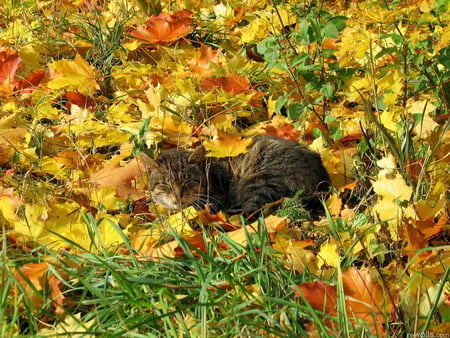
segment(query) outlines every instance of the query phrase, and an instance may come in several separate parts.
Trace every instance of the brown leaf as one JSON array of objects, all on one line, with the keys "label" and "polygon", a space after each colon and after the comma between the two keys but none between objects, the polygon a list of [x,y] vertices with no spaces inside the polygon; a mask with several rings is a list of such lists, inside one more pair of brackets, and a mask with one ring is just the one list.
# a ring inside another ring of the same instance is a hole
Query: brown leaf
[{"label": "brown leaf", "polygon": [[187,10],[183,10],[174,13],[171,15],[167,13],[161,13],[157,16],[154,16],[147,20],[144,26],[140,26],[130,32],[131,36],[145,43],[154,44],[161,44],[175,41],[184,36],[192,32],[194,23],[192,17],[192,12]]}]

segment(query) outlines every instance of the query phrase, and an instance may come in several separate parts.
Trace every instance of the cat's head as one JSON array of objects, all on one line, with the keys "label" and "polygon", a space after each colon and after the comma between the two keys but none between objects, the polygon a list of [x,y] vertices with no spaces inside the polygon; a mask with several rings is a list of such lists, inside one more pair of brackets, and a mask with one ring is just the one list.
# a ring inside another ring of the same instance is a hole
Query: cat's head
[{"label": "cat's head", "polygon": [[148,173],[148,182],[151,200],[155,203],[163,206],[171,213],[179,211],[190,205],[200,204],[207,192],[207,181],[205,173],[205,148],[199,147],[193,152],[179,151],[175,151],[162,154],[155,160],[142,156],[146,165]]}]

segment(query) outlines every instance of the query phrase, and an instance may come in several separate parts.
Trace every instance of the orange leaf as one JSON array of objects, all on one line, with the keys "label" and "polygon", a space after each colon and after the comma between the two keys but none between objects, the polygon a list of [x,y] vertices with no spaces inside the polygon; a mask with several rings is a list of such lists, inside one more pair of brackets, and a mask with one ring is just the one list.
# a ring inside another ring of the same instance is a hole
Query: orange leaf
[{"label": "orange leaf", "polygon": [[[371,332],[380,336],[384,334],[385,314],[390,314],[393,310],[393,306],[389,300],[383,289],[378,282],[374,281],[367,270],[359,270],[355,268],[350,268],[343,273],[342,278],[345,296],[346,310],[349,319],[355,324],[361,320],[365,322],[371,328]],[[298,296],[302,296],[316,309],[323,312],[329,316],[337,316],[337,288],[320,281],[316,282],[304,283],[298,286],[301,292]],[[329,319],[324,319],[325,325],[331,329],[334,329],[334,322]]]},{"label": "orange leaf", "polygon": [[293,140],[298,142],[300,136],[300,132],[299,131],[295,129],[294,125],[291,123],[281,123],[277,125],[268,125],[263,128],[266,132],[267,134],[280,137],[289,140]]},{"label": "orange leaf", "polygon": [[6,81],[13,82],[16,73],[21,62],[18,52],[12,49],[8,48],[8,49],[0,51],[0,83],[4,83]]},{"label": "orange leaf", "polygon": [[415,225],[418,230],[423,234],[424,234],[426,239],[429,239],[435,236],[443,231],[444,227],[448,222],[448,218],[447,214],[443,214],[438,218],[440,219],[435,220],[435,217],[431,217],[423,220],[419,220],[415,222]]},{"label": "orange leaf", "polygon": [[314,308],[332,316],[336,315],[337,293],[336,287],[329,285],[322,281],[315,281],[313,282],[304,283],[298,286],[301,292],[302,293],[296,293],[297,297],[303,296]]},{"label": "orange leaf", "polygon": [[225,76],[219,77],[209,77],[201,81],[199,85],[202,91],[207,91],[211,90],[215,88],[220,88],[229,93],[238,94],[242,92],[247,91],[251,89],[250,83],[247,78],[246,78],[234,73],[230,73]]},{"label": "orange leaf", "polygon": [[167,13],[161,13],[157,16],[154,16],[147,20],[144,26],[140,26],[130,32],[131,36],[145,43],[154,44],[161,44],[175,41],[184,36],[192,32],[194,23],[192,17],[192,13],[188,10],[183,10],[174,13],[171,15]]},{"label": "orange leaf", "polygon": [[377,333],[379,336],[384,334],[385,314],[389,314],[393,312],[393,307],[385,292],[378,282],[374,281],[367,270],[359,270],[355,268],[350,268],[344,272],[342,276],[344,289],[346,296],[347,313],[350,318],[357,318],[363,320],[372,327],[372,333]]},{"label": "orange leaf", "polygon": [[30,281],[37,290],[42,290],[43,284],[43,278],[48,268],[48,265],[45,261],[40,263],[30,263],[26,264],[19,268],[20,272],[21,273],[17,273],[17,278],[24,286],[26,285],[24,277]]},{"label": "orange leaf", "polygon": [[233,135],[221,132],[218,132],[218,138],[211,141],[205,141],[204,144],[205,148],[211,152],[207,156],[216,157],[233,157],[247,152],[247,148],[252,142],[252,138],[243,138],[237,135]]},{"label": "orange leaf", "polygon": [[48,284],[50,288],[52,301],[53,301],[52,304],[55,308],[55,313],[58,314],[64,314],[65,312],[63,306],[64,301],[65,297],[61,291],[60,286],[60,284],[62,284],[61,280],[60,280],[53,275],[50,275],[48,279]]},{"label": "orange leaf", "polygon": [[144,197],[143,192],[136,189],[133,184],[136,178],[143,175],[145,171],[145,166],[141,161],[135,160],[130,161],[123,166],[121,162],[125,156],[121,154],[122,155],[117,155],[107,162],[102,169],[92,174],[90,182],[94,184],[97,188],[108,187],[114,187],[118,197],[125,198],[132,198],[136,199]]},{"label": "orange leaf", "polygon": [[208,46],[202,44],[200,48],[200,57],[194,58],[188,62],[189,67],[198,77],[202,78],[212,74],[212,72],[210,69],[210,63],[218,63],[218,57],[220,53],[219,49],[215,50]]},{"label": "orange leaf", "polygon": [[15,82],[15,75],[18,69],[21,62],[18,52],[12,49],[8,48],[0,51],[0,92],[8,93],[12,92],[12,86]]},{"label": "orange leaf", "polygon": [[[40,295],[33,290],[42,291],[44,287],[44,277],[46,273],[49,265],[45,262],[41,263],[30,263],[26,264],[19,268],[19,272],[16,273],[16,278],[22,286],[23,289],[26,290],[26,298],[32,306],[36,309],[42,306],[42,299]],[[28,284],[30,283],[34,286],[32,287]]]}]

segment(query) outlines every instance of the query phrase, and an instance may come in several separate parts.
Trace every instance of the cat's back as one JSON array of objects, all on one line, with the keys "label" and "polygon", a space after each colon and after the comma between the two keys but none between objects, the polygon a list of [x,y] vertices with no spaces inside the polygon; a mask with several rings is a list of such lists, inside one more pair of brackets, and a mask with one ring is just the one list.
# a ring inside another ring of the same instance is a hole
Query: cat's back
[{"label": "cat's back", "polygon": [[303,145],[296,142],[280,138],[280,137],[265,135],[261,135],[253,138],[253,142],[246,153],[237,158],[235,162],[236,167],[236,171],[239,176],[254,175],[258,175],[284,177],[291,177],[294,179],[301,179],[304,181],[312,181],[329,180],[328,174],[324,168],[319,154]]},{"label": "cat's back", "polygon": [[319,154],[296,142],[273,136],[264,135],[254,137],[253,142],[246,153],[234,158],[232,162],[234,177],[230,190],[231,199],[235,201],[232,210],[248,212],[257,209],[267,203],[276,201],[282,197],[293,197],[297,191],[303,190],[302,200],[307,204],[314,207],[318,204],[321,193],[328,191],[330,184],[329,176],[323,165]]}]

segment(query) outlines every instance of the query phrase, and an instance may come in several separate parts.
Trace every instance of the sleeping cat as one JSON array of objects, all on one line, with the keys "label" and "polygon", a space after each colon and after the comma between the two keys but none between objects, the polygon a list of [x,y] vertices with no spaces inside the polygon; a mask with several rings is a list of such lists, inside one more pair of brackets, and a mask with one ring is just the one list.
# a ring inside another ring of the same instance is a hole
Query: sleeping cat
[{"label": "sleeping cat", "polygon": [[315,152],[295,142],[272,136],[261,135],[253,138],[253,142],[249,147],[247,152],[236,157],[220,159],[206,156],[206,151],[203,145],[191,152],[185,151],[174,151],[161,154],[156,161],[149,158],[145,159],[148,172],[149,186],[152,201],[165,207],[170,213],[178,211],[190,205],[201,208],[207,205],[215,212],[221,210],[229,214],[250,214],[263,207],[267,203],[274,202],[283,197],[293,197],[299,190],[303,190],[302,201],[307,208],[314,209],[320,206],[320,197],[329,190],[330,180],[319,155]]}]

